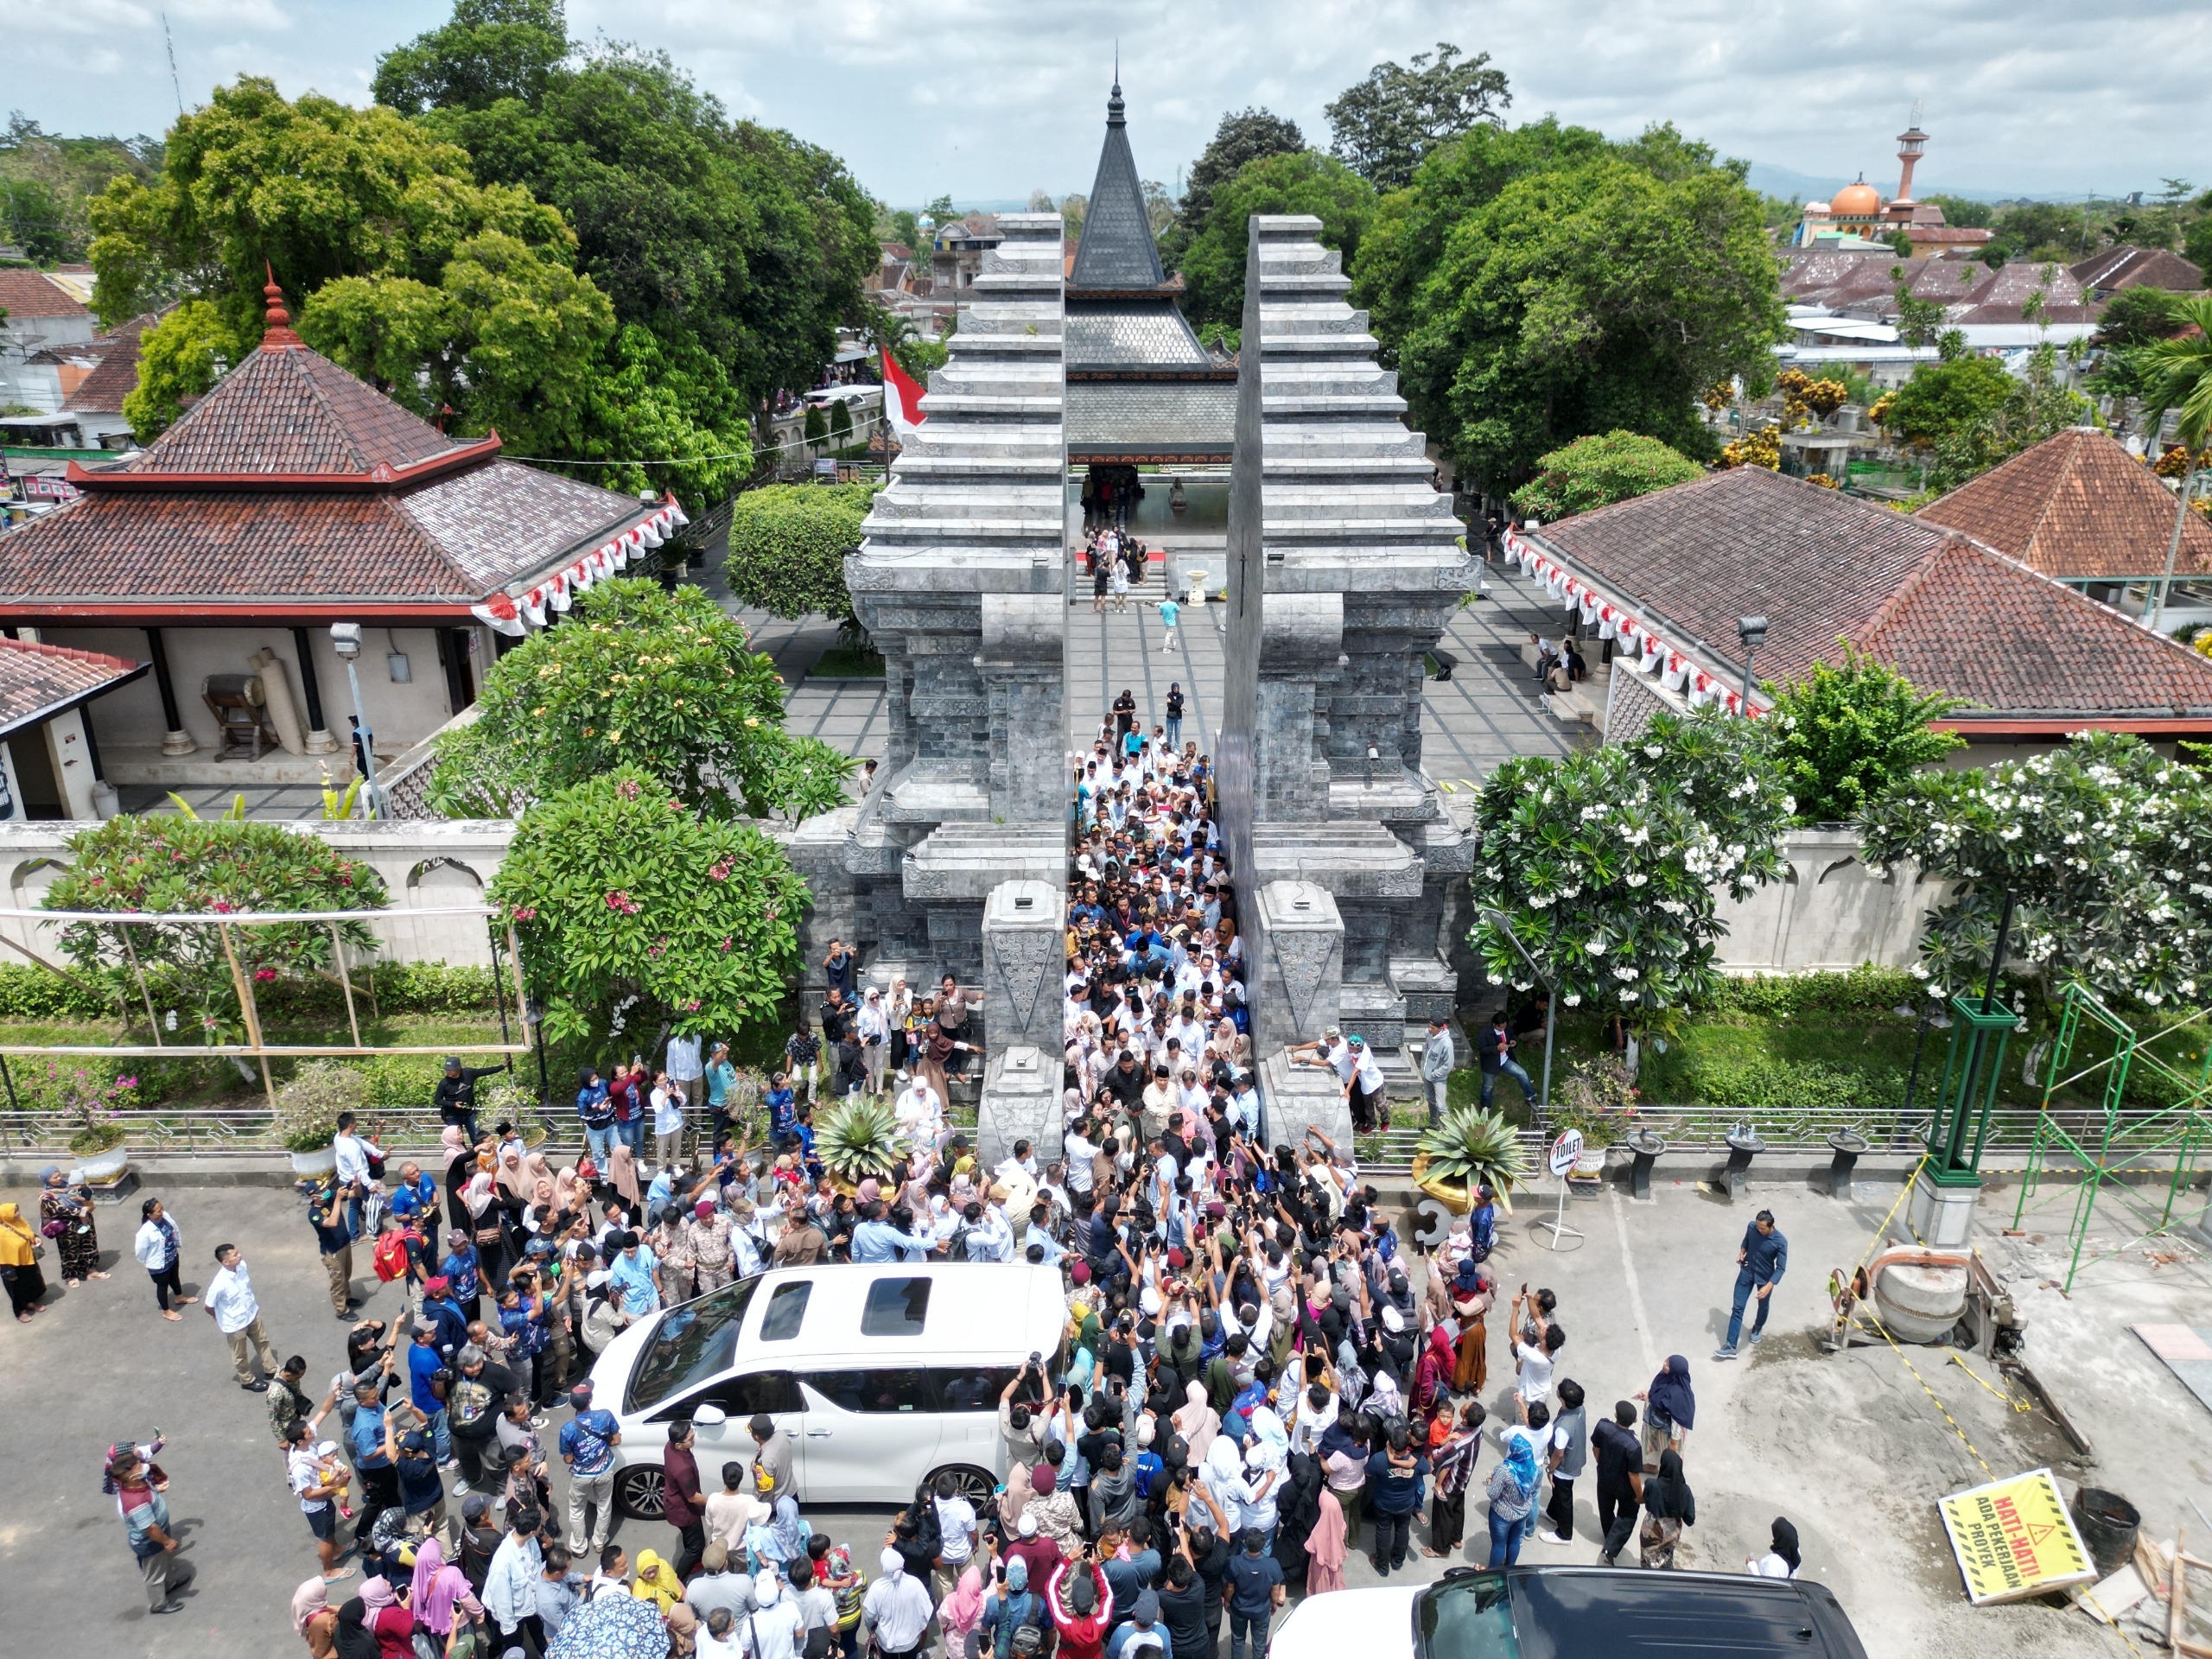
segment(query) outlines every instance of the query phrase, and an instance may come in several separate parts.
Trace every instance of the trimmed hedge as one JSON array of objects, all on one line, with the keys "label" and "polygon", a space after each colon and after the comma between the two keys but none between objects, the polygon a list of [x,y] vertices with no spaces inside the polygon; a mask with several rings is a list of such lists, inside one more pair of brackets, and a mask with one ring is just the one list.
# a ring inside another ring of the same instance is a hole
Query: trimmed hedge
[{"label": "trimmed hedge", "polygon": [[737,601],[791,620],[816,613],[842,621],[853,613],[844,576],[844,557],[861,543],[861,524],[880,485],[864,483],[849,485],[771,485],[741,494],[734,505],[723,575]]},{"label": "trimmed hedge", "polygon": [[[378,1011],[389,1014],[479,1014],[496,1011],[492,970],[435,963],[385,963],[353,976],[358,1008],[365,1018],[372,989]],[[119,995],[142,1020],[143,1015],[135,982],[126,972],[93,972],[67,979],[29,963],[0,963],[0,1019],[36,1020],[102,1020],[118,1016]],[[345,997],[342,987],[317,979],[304,979],[258,988],[256,1004],[272,1020],[296,1014],[344,1013]]]},{"label": "trimmed hedge", "polygon": [[1924,985],[1908,972],[1863,964],[1847,971],[1725,979],[1712,999],[1697,1011],[1768,1016],[1816,1013],[1853,1015],[1889,1014],[1899,1007],[1917,1007],[1926,994]]},{"label": "trimmed hedge", "polygon": [[1903,1099],[1905,1077],[1888,1066],[1859,1070],[1817,1062],[1795,1062],[1774,1058],[1740,1060],[1693,1058],[1681,1068],[1675,1090],[1685,1102],[1753,1115],[1783,1116],[1806,1112],[1864,1113],[1896,1109]]}]

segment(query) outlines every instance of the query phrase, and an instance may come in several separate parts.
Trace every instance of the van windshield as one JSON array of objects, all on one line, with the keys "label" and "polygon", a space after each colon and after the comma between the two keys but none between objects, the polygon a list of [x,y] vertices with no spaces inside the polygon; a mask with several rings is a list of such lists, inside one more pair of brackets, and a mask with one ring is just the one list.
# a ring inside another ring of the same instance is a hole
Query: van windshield
[{"label": "van windshield", "polygon": [[626,1411],[649,1411],[666,1399],[711,1380],[731,1365],[742,1322],[760,1280],[758,1276],[742,1280],[663,1313],[630,1377]]}]

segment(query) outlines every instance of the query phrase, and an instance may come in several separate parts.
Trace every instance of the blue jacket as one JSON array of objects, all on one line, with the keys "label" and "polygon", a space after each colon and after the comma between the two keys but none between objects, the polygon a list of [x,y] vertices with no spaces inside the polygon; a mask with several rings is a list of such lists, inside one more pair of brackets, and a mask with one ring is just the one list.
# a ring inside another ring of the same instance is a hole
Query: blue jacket
[{"label": "blue jacket", "polygon": [[579,1089],[575,1103],[579,1116],[586,1128],[602,1128],[611,1126],[615,1119],[614,1109],[610,1101],[608,1086],[603,1079]]},{"label": "blue jacket", "polygon": [[1747,1229],[1742,1248],[1745,1257],[1741,1268],[1751,1275],[1755,1285],[1778,1282],[1783,1275],[1787,1262],[1787,1240],[1778,1229],[1769,1235],[1761,1236],[1755,1220]]}]

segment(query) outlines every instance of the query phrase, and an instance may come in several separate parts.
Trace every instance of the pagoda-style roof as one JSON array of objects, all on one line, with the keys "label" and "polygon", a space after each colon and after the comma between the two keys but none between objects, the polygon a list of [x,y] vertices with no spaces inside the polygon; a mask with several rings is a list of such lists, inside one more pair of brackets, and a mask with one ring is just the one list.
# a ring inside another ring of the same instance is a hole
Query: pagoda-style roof
[{"label": "pagoda-style roof", "polygon": [[498,434],[471,441],[448,435],[300,342],[271,283],[270,325],[261,346],[149,447],[108,465],[68,468],[79,499],[0,537],[0,619],[10,622],[245,619],[270,623],[337,616],[462,623],[474,615],[511,633],[564,604],[571,588],[610,573],[677,522],[675,508],[499,459]]},{"label": "pagoda-style roof", "polygon": [[1233,446],[1236,370],[1216,364],[1180,310],[1181,278],[1164,272],[1127,133],[1125,105],[1117,77],[1109,99],[1106,137],[1065,295],[1065,340],[1069,457],[1071,463],[1228,462]]}]

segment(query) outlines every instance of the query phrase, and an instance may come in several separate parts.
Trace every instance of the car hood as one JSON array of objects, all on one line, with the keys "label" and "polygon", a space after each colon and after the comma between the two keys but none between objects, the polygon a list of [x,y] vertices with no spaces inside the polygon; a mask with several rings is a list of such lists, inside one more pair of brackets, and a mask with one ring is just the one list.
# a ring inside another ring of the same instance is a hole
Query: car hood
[{"label": "car hood", "polygon": [[1302,1600],[1269,1643],[1269,1659],[1342,1659],[1350,1653],[1365,1659],[1403,1659],[1413,1653],[1413,1607],[1425,1585],[1408,1585],[1313,1596]]}]

